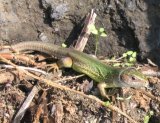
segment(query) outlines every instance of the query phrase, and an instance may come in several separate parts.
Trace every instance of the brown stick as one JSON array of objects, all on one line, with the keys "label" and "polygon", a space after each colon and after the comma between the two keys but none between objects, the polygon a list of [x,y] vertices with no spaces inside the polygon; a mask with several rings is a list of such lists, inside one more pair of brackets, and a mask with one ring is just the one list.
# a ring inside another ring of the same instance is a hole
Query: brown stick
[{"label": "brown stick", "polygon": [[89,36],[91,32],[89,31],[88,26],[94,24],[95,23],[95,19],[97,15],[96,16],[96,12],[95,14],[93,9],[92,8],[91,13],[88,14],[85,20],[85,24],[83,28],[79,37],[78,38],[77,42],[75,46],[75,49],[79,51],[83,51],[86,44],[88,40]]}]

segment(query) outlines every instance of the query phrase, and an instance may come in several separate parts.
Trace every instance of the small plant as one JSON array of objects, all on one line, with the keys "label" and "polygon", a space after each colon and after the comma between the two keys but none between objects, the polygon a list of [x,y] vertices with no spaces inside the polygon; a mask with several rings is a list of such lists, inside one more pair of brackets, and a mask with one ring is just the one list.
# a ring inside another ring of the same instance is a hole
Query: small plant
[{"label": "small plant", "polygon": [[154,113],[155,112],[151,111],[144,117],[144,123],[149,123],[149,120]]},{"label": "small plant", "polygon": [[107,107],[112,104],[108,101],[107,101],[103,103],[105,104],[104,105]]},{"label": "small plant", "polygon": [[122,61],[124,62],[120,63],[121,62],[113,64],[113,66],[117,67],[120,66],[125,67],[125,66],[129,67],[133,65],[134,65],[134,64],[136,61],[137,53],[133,51],[128,51],[125,53],[123,53],[122,57],[119,58],[115,61],[124,60]]},{"label": "small plant", "polygon": [[127,62],[131,63],[135,63],[136,61],[137,53],[133,51],[127,51],[125,54],[124,52],[122,56],[124,57],[122,58],[125,58]]},{"label": "small plant", "polygon": [[64,43],[62,43],[61,46],[65,48],[68,46]]},{"label": "small plant", "polygon": [[97,53],[98,48],[99,44],[99,41],[100,37],[106,37],[107,35],[104,30],[104,28],[100,28],[98,29],[94,26],[96,25],[91,24],[93,25],[89,25],[88,28],[89,29],[91,33],[95,35],[95,56]]}]

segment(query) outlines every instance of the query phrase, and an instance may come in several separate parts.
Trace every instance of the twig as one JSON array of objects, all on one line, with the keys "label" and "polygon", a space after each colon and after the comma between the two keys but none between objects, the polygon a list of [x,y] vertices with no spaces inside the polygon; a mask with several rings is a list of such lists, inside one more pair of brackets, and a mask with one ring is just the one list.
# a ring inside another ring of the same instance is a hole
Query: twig
[{"label": "twig", "polygon": [[[46,75],[48,74],[44,71],[38,69],[30,68],[22,66],[15,66],[14,67],[13,62],[12,65],[2,65],[3,67],[10,68],[17,68],[19,70],[29,70],[33,71],[31,70],[38,72],[42,73],[42,74]],[[5,72],[7,73],[0,74],[1,79],[0,80],[0,84],[8,82],[6,81],[8,80],[13,81],[14,77],[10,72]],[[65,78],[53,81],[56,83],[63,81],[66,81],[76,79],[84,76],[84,74],[80,74],[82,75],[79,75],[72,77]],[[6,76],[9,76],[9,78],[6,78]],[[12,63],[11,62],[9,63],[8,61],[8,64]],[[2,58],[1,55],[0,58]]]},{"label": "twig", "polygon": [[152,99],[158,101],[160,104],[160,98],[156,97],[150,93],[149,93],[144,90],[140,89],[139,91]]},{"label": "twig", "polygon": [[151,66],[157,67],[157,65],[152,61],[150,60],[152,59],[147,58],[148,64],[153,65]]},{"label": "twig", "polygon": [[109,63],[118,63],[123,62],[119,60],[121,60],[125,57],[122,57],[124,56],[120,57],[116,59],[112,60],[108,59],[101,60],[102,62]]},{"label": "twig", "polygon": [[27,98],[26,99],[17,113],[13,120],[13,123],[20,123],[21,120],[27,109],[32,101],[32,100],[34,97],[36,93],[37,95],[38,89],[36,86],[34,86],[31,91]]},{"label": "twig", "polygon": [[88,14],[85,20],[85,24],[83,28],[79,37],[78,38],[77,42],[75,46],[75,49],[79,51],[83,51],[88,39],[91,32],[89,31],[88,26],[94,24],[95,23],[95,19],[97,15],[96,16],[96,12],[95,14],[93,9],[92,8],[91,13]]},{"label": "twig", "polygon": [[[46,105],[47,102],[46,97],[47,99],[46,95],[47,96],[46,90],[45,92],[44,90],[41,96],[38,100],[38,104],[36,105],[38,105],[36,110],[35,113],[34,117],[33,118],[33,123],[38,123],[41,115],[44,115],[42,116],[47,118],[47,115],[44,114],[48,114],[48,110],[47,112],[43,109],[48,107],[46,106],[47,104]],[[43,121],[43,123],[46,123],[48,122],[44,122],[44,118]]]},{"label": "twig", "polygon": [[[0,50],[0,55],[9,60],[13,60],[13,59],[18,61],[19,60],[27,62],[29,64],[33,65],[37,65],[34,60],[33,61],[30,57],[23,54],[18,54],[10,53],[9,48],[8,50],[6,49],[1,51]],[[8,52],[9,53],[2,53],[4,52]],[[6,51],[6,50],[7,50],[8,51]]]},{"label": "twig", "polygon": [[[46,75],[48,74],[44,71],[36,68],[27,67],[21,66],[17,66],[20,68],[26,70],[38,72],[42,74]],[[16,68],[11,65],[0,65],[0,67],[9,68]]]},{"label": "twig", "polygon": [[160,77],[160,72],[157,72],[152,70],[148,70],[146,71],[142,71],[143,74],[147,76]]}]

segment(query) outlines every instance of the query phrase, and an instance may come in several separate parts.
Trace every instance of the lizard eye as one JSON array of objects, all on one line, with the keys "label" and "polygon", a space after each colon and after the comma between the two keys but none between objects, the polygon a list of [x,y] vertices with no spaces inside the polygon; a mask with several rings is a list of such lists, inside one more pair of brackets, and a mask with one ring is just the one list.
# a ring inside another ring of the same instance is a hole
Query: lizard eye
[{"label": "lizard eye", "polygon": [[132,76],[132,80],[136,80],[135,76]]}]

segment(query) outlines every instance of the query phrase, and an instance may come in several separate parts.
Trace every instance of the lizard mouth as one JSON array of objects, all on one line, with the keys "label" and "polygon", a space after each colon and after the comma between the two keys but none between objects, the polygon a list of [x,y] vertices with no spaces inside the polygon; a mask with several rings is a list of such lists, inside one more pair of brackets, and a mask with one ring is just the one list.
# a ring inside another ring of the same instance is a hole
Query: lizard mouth
[{"label": "lizard mouth", "polygon": [[121,71],[118,78],[120,83],[124,85],[122,86],[129,87],[138,87],[136,88],[141,87],[147,87],[148,85],[147,80],[144,76],[144,75],[140,73],[140,72],[135,69],[137,68],[132,67],[128,67],[130,68],[127,68]]}]

